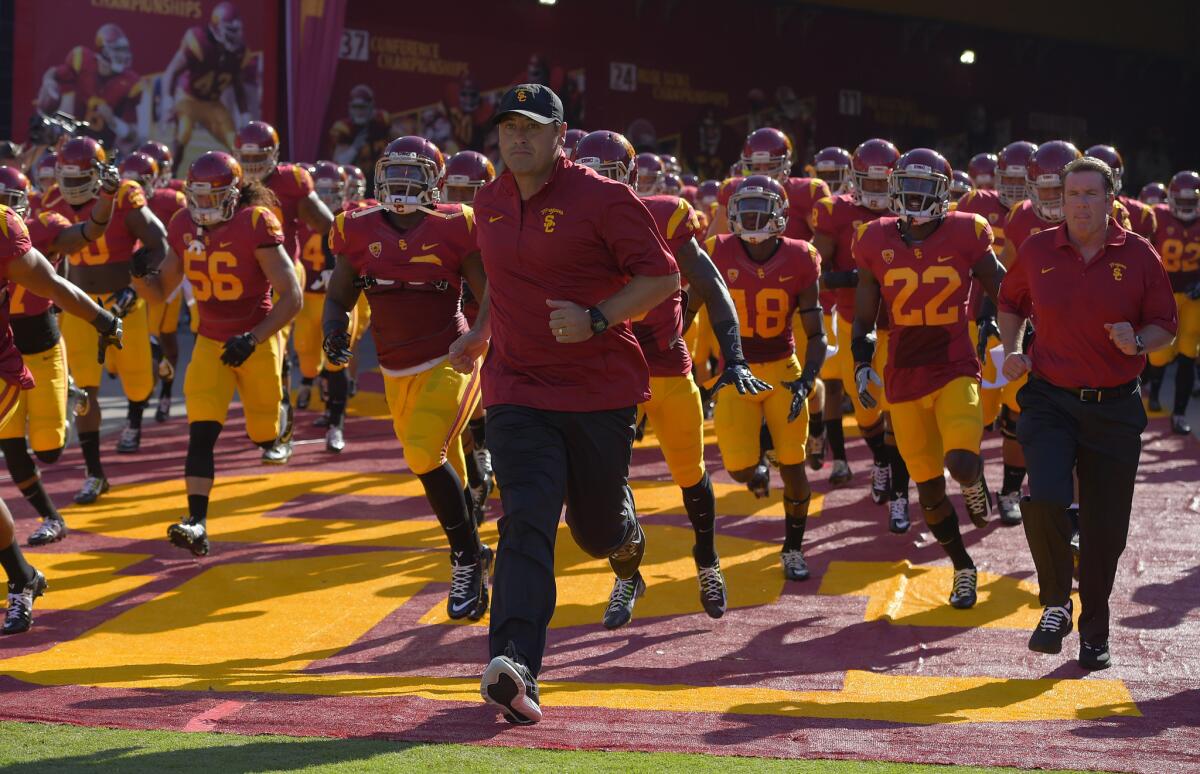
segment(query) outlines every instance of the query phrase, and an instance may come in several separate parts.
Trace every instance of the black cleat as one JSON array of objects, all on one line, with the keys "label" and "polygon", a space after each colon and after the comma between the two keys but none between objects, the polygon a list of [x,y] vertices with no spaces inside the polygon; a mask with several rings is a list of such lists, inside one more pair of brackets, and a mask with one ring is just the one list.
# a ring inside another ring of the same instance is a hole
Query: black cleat
[{"label": "black cleat", "polygon": [[781,554],[781,563],[785,580],[800,581],[810,578],[810,573],[806,561],[801,550],[797,549],[785,550]]},{"label": "black cleat", "polygon": [[1028,646],[1031,651],[1049,654],[1057,654],[1061,652],[1063,639],[1072,631],[1072,604],[1069,599],[1065,606],[1047,606],[1044,610],[1038,626],[1029,639]]},{"label": "black cleat", "polygon": [[159,398],[154,417],[157,423],[163,423],[169,419],[172,405],[172,398],[170,394],[163,394]]},{"label": "black cleat", "polygon": [[973,568],[966,568],[954,571],[953,586],[949,601],[950,605],[957,609],[968,609],[974,606],[977,600],[977,571]]},{"label": "black cleat", "polygon": [[847,461],[836,459],[833,462],[829,483],[831,487],[836,488],[844,486],[850,482],[853,476],[852,472]]},{"label": "black cleat", "polygon": [[1185,435],[1191,433],[1191,427],[1185,415],[1176,414],[1171,417],[1172,434]]},{"label": "black cleat", "polygon": [[76,504],[85,505],[94,503],[103,494],[108,492],[110,488],[109,483],[105,477],[88,476],[80,490],[73,499]]},{"label": "black cleat", "polygon": [[539,703],[539,691],[537,681],[523,661],[510,641],[503,654],[492,659],[482,675],[480,690],[482,698],[487,702],[501,707],[505,720],[512,724],[527,725],[539,722],[543,718]]},{"label": "black cleat", "polygon": [[1090,670],[1102,670],[1111,666],[1111,659],[1107,643],[1093,644],[1081,641],[1079,656],[1078,660],[1081,667]]},{"label": "black cleat", "polygon": [[1003,525],[1014,526],[1022,523],[1022,515],[1020,509],[1020,503],[1021,495],[1019,491],[1011,493],[998,493],[996,501],[998,509],[1000,513],[1000,521]]},{"label": "black cleat", "polygon": [[974,484],[962,488],[962,494],[965,502],[967,513],[974,525],[978,528],[986,527],[992,506],[990,493],[982,473],[980,477]]},{"label": "black cleat", "polygon": [[140,442],[141,430],[127,425],[122,431],[116,447],[116,452],[124,454],[130,454],[138,452],[140,448]]},{"label": "black cleat", "polygon": [[201,523],[182,522],[169,526],[167,533],[168,538],[174,546],[190,551],[196,557],[209,555],[210,547],[205,526]]},{"label": "black cleat", "polygon": [[48,584],[43,574],[35,568],[33,577],[22,587],[15,587],[13,583],[8,584],[7,610],[0,634],[6,635],[22,633],[29,630],[33,622],[32,612],[34,600],[42,595],[46,591]]},{"label": "black cleat", "polygon": [[490,547],[483,545],[476,558],[465,558],[455,553],[451,553],[451,587],[447,603],[447,615],[454,620],[467,618],[478,621],[487,612],[489,601],[488,576],[494,555]]},{"label": "black cleat", "polygon": [[69,531],[65,523],[61,518],[57,519],[44,519],[42,523],[28,538],[27,543],[31,546],[41,546],[60,541],[67,535]]},{"label": "black cleat", "polygon": [[889,530],[895,534],[904,534],[909,530],[911,523],[909,512],[909,503],[907,497],[894,497],[889,504]]},{"label": "black cleat", "polygon": [[872,474],[872,489],[871,494],[872,500],[875,504],[879,505],[889,501],[892,496],[891,471],[890,465],[886,463],[873,463]]},{"label": "black cleat", "polygon": [[638,571],[630,580],[615,579],[608,606],[603,617],[603,624],[607,630],[615,630],[629,623],[632,617],[636,599],[644,595],[646,587],[641,575]]},{"label": "black cleat", "polygon": [[697,563],[697,573],[700,591],[700,599],[702,606],[709,617],[716,619],[721,618],[727,608],[727,595],[725,581],[718,558],[709,566],[705,567]]}]

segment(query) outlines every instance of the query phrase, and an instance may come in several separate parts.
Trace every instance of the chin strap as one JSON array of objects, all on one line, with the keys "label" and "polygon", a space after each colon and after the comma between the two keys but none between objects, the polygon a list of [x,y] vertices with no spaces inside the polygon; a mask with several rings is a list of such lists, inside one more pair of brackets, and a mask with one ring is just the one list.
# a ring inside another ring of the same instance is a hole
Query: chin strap
[{"label": "chin strap", "polygon": [[[430,215],[444,219],[454,219],[463,216],[462,210],[456,213],[449,213],[443,212],[421,205],[416,205],[413,210],[424,212]],[[351,218],[358,218],[379,211],[395,212],[384,204],[377,204],[372,206],[355,210],[350,215]]]}]

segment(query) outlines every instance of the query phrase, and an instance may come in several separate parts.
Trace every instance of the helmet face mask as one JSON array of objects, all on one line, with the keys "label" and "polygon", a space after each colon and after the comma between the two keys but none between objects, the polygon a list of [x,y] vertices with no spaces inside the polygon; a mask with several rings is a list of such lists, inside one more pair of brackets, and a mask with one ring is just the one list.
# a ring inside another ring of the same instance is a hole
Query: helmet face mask
[{"label": "helmet face mask", "polygon": [[28,215],[28,179],[16,168],[5,166],[0,166],[0,204],[8,207],[17,213],[22,219]]},{"label": "helmet face mask", "polygon": [[1055,223],[1065,221],[1065,201],[1063,183],[1060,175],[1040,175],[1038,181],[1029,181],[1028,193],[1037,214],[1044,221]]},{"label": "helmet face mask", "polygon": [[244,181],[244,175],[238,160],[222,152],[211,151],[204,154],[191,164],[184,187],[184,193],[189,213],[194,223],[200,226],[215,226],[233,218],[240,198],[240,187]]},{"label": "helmet face mask", "polygon": [[345,202],[345,183],[340,184],[331,180],[320,180],[313,185],[319,199],[334,213],[338,212],[342,207]]},{"label": "helmet face mask", "polygon": [[744,180],[730,197],[727,210],[729,230],[740,239],[751,244],[758,244],[783,234],[787,224],[787,203],[786,194],[778,182],[767,176],[752,176]]},{"label": "helmet face mask", "polygon": [[132,65],[132,53],[127,39],[121,39],[105,44],[101,50],[101,56],[108,64],[113,73],[122,73]]},{"label": "helmet face mask", "polygon": [[998,156],[995,172],[996,182],[995,189],[1002,204],[1010,209],[1029,196],[1026,180],[1029,166],[1039,147],[1027,141],[1016,141],[1004,147]]},{"label": "helmet face mask", "polygon": [[439,202],[440,198],[437,188],[438,174],[434,164],[429,159],[415,158],[381,159],[376,169],[376,198],[386,208],[397,214],[409,214]]},{"label": "helmet face mask", "polygon": [[890,169],[883,167],[874,167],[866,173],[855,171],[853,193],[856,200],[860,205],[869,209],[880,212],[888,210],[890,203]]},{"label": "helmet face mask", "polygon": [[1189,223],[1195,220],[1200,213],[1200,175],[1192,171],[1182,171],[1173,176],[1167,188],[1167,203],[1170,213],[1178,220]]},{"label": "helmet face mask", "polygon": [[64,200],[72,206],[82,206],[96,197],[100,189],[100,178],[94,169],[82,170],[72,165],[61,165],[56,168],[56,181]]},{"label": "helmet face mask", "polygon": [[260,182],[271,174],[276,168],[278,161],[278,147],[261,148],[251,143],[238,147],[237,152],[238,159],[248,180]]}]

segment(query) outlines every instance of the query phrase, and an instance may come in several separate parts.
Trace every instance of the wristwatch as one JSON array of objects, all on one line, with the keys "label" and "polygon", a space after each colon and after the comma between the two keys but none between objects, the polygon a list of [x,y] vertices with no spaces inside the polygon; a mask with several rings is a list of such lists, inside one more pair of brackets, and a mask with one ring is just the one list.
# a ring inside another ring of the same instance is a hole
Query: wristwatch
[{"label": "wristwatch", "polygon": [[1135,334],[1136,355],[1142,355],[1146,353],[1146,348],[1140,334]]},{"label": "wristwatch", "polygon": [[594,306],[587,309],[591,321],[590,326],[593,333],[597,335],[606,331],[609,326],[609,322],[602,312]]}]

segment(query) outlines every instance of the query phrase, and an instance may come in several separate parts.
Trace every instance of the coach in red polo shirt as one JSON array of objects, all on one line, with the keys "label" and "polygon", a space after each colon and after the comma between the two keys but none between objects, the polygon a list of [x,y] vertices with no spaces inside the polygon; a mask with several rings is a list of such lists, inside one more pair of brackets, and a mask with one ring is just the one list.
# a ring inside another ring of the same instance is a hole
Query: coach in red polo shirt
[{"label": "coach in red polo shirt", "polygon": [[[1029,380],[1016,396],[1021,409],[1017,433],[1029,467],[1030,499],[1021,505],[1026,534],[1037,571],[1043,615],[1029,642],[1030,650],[1058,654],[1072,627],[1072,557],[1067,507],[1073,500],[1073,470],[1078,476],[1079,523],[1080,665],[1091,670],[1109,667],[1109,600],[1119,559],[1126,543],[1143,430],[1147,422],[1140,396],[1138,378],[1146,364],[1146,353],[1169,344],[1177,328],[1176,307],[1167,275],[1151,243],[1111,220],[1115,183],[1112,170],[1100,160],[1084,156],[1064,168],[1066,219],[1062,225],[1033,235],[1024,242],[1001,287],[999,322],[1006,359],[1002,370],[1010,381],[1030,372]],[[1036,336],[1027,356],[1017,344],[1028,319],[1036,324]]]},{"label": "coach in red polo shirt", "polygon": [[567,522],[578,545],[594,557],[607,557],[617,577],[628,582],[629,592],[620,602],[632,609],[644,543],[627,480],[637,404],[650,399],[648,367],[628,321],[651,310],[679,288],[678,269],[649,212],[629,187],[568,161],[562,152],[565,127],[560,99],[545,85],[521,84],[504,95],[495,117],[506,172],[477,193],[473,205],[488,288],[473,329],[452,345],[450,362],[465,371],[487,350],[482,373],[488,440],[503,506],[492,601],[489,638],[492,660],[482,678],[481,692],[486,701],[499,705],[510,723],[534,723],[541,718],[536,681],[555,604],[554,543],[564,502]]}]

